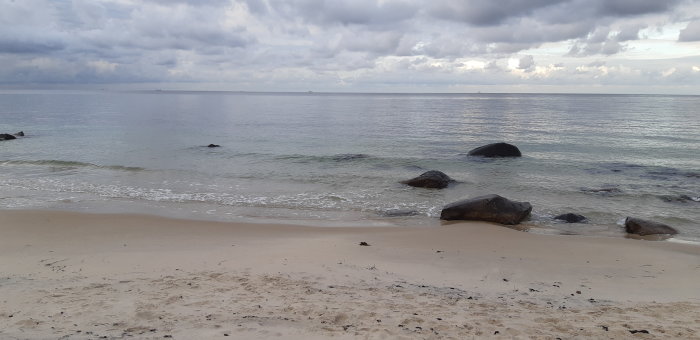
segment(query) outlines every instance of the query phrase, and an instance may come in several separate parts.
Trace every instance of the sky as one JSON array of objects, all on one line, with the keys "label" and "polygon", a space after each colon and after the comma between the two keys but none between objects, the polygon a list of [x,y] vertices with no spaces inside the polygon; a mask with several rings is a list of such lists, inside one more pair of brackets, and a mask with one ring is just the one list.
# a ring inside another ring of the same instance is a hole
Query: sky
[{"label": "sky", "polygon": [[254,91],[379,92],[468,92],[631,93],[700,94],[700,0],[199,0],[0,0],[0,88],[71,88]]}]

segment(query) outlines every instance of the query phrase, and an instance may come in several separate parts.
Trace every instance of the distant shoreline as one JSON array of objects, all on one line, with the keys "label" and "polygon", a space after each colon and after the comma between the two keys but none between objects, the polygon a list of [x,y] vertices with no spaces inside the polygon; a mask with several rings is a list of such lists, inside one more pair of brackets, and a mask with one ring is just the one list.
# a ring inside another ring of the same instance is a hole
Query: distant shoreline
[{"label": "distant shoreline", "polygon": [[649,93],[635,92],[611,92],[607,93],[597,92],[491,92],[488,91],[478,92],[384,92],[380,91],[374,92],[352,91],[319,91],[315,90],[299,91],[268,91],[246,90],[207,90],[185,89],[161,89],[155,88],[149,89],[145,88],[139,89],[112,89],[96,87],[95,88],[85,87],[72,88],[68,87],[48,88],[43,87],[37,88],[22,88],[4,87],[0,86],[0,95],[5,93],[12,94],[21,93],[25,91],[41,92],[40,91],[52,92],[77,93],[81,92],[88,93],[139,93],[166,94],[170,93],[177,94],[229,94],[272,95],[316,95],[320,96],[335,95],[367,95],[416,96],[476,96],[480,95],[489,96],[514,95],[537,96],[577,95],[584,96],[622,96],[639,97],[643,96],[674,97],[695,97],[700,96],[700,94]]}]

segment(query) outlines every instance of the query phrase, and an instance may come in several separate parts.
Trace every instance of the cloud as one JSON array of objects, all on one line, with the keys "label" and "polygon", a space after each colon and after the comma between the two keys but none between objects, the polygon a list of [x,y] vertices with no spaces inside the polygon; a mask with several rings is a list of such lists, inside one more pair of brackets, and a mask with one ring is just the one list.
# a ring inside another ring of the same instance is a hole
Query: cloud
[{"label": "cloud", "polygon": [[[638,83],[655,81],[692,83],[699,63],[673,66],[670,56],[660,57],[677,47],[679,55],[692,53],[695,40],[700,42],[700,21],[693,21],[692,15],[698,8],[692,1],[608,0],[295,0],[59,0],[0,0],[0,84],[57,83],[217,83],[261,89],[295,89],[305,82],[327,89],[354,89],[360,87],[420,82],[428,86],[470,84],[539,84],[621,82],[634,78]],[[672,35],[685,43],[657,48],[658,41],[648,36]],[[634,64],[634,59],[659,59],[649,65]]]},{"label": "cloud", "polygon": [[492,26],[500,24],[511,18],[518,17],[529,16],[539,9],[565,2],[561,0],[532,0],[528,1],[520,0],[487,1],[469,0],[447,0],[445,1],[436,1],[430,10],[433,15],[438,18],[446,19],[465,22],[477,26]]},{"label": "cloud", "polygon": [[273,10],[288,18],[301,18],[307,22],[320,25],[329,24],[336,24],[349,25],[353,24],[366,25],[388,25],[411,18],[416,14],[418,7],[411,2],[396,0],[377,1],[373,0],[269,0],[269,7]]},{"label": "cloud", "polygon": [[12,37],[6,36],[0,36],[0,53],[15,54],[43,54],[61,50],[65,48],[65,45],[62,41],[46,39],[41,37],[32,37],[20,38],[16,36]]},{"label": "cloud", "polygon": [[678,40],[684,42],[700,41],[700,20],[696,20],[689,23],[684,29],[680,31]]},{"label": "cloud", "polygon": [[604,15],[619,16],[628,16],[645,14],[663,12],[671,8],[680,2],[680,0],[665,0],[661,1],[657,0],[598,0],[597,4],[599,7],[599,13]]},{"label": "cloud", "polygon": [[518,60],[518,64],[517,68],[521,70],[525,70],[528,71],[533,70],[535,66],[534,57],[531,55],[527,55],[522,57]]}]

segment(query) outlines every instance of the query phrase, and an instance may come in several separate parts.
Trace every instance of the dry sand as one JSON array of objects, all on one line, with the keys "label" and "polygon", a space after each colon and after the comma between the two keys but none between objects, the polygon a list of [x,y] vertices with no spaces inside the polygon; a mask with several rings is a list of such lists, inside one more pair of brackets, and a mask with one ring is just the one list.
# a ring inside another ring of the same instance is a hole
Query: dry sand
[{"label": "dry sand", "polygon": [[272,338],[295,339],[470,339],[475,338],[530,339],[621,339],[700,339],[700,246],[624,239],[534,235],[486,223],[455,223],[439,227],[331,228],[191,221],[132,215],[100,215],[36,211],[0,211],[0,339],[155,339]]}]

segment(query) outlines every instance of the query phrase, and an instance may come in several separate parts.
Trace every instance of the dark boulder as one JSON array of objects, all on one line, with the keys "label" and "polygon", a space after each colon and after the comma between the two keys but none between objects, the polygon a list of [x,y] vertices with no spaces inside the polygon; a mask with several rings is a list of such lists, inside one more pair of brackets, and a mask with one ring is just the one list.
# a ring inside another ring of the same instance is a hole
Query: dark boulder
[{"label": "dark boulder", "polygon": [[432,170],[424,173],[417,177],[401,182],[402,183],[413,187],[434,188],[441,189],[447,187],[449,183],[455,181],[447,175],[440,171]]},{"label": "dark boulder", "polygon": [[220,145],[214,144],[210,144],[206,147],[213,148],[220,147]]},{"label": "dark boulder", "polygon": [[14,135],[18,137],[24,137],[25,135],[23,131],[20,131],[14,134]]},{"label": "dark boulder", "polygon": [[567,214],[562,214],[555,217],[553,219],[565,221],[567,223],[582,223],[588,220],[585,216],[584,216],[572,213],[565,213]]},{"label": "dark boulder", "polygon": [[5,140],[13,140],[17,138],[15,136],[10,134],[3,133],[1,134],[0,135],[0,141]]},{"label": "dark boulder", "polygon": [[510,225],[516,225],[529,216],[533,206],[528,202],[520,202],[512,201],[498,195],[492,194],[464,200],[449,204],[443,208],[440,218],[443,220],[476,220],[493,222]]},{"label": "dark boulder", "polygon": [[669,234],[671,235],[679,233],[677,230],[667,225],[660,223],[631,217],[627,217],[625,221],[625,229],[627,233],[640,235],[641,236],[661,234]]},{"label": "dark boulder", "polygon": [[522,155],[520,151],[516,146],[506,143],[500,142],[502,143],[495,143],[482,146],[469,151],[468,155],[471,156],[494,157],[521,157]]}]

